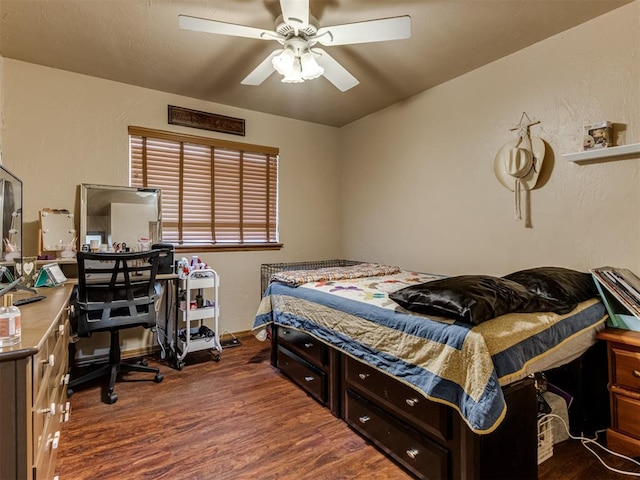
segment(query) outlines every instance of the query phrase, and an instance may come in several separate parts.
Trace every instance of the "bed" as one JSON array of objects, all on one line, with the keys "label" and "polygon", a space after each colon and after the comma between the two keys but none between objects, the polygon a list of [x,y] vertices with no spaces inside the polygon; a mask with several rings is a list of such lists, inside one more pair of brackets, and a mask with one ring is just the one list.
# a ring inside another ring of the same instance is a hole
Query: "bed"
[{"label": "bed", "polygon": [[[559,367],[582,357],[596,343],[595,334],[605,326],[606,312],[602,302],[591,293],[549,312],[538,292],[527,313],[511,312],[478,321],[478,317],[433,314],[433,288],[451,281],[447,277],[374,264],[361,264],[353,266],[276,273],[265,292],[254,322],[254,334],[264,340],[269,334],[272,342],[272,364],[417,478],[537,478],[537,413],[536,388],[530,374]],[[490,278],[500,288],[506,280]]]}]

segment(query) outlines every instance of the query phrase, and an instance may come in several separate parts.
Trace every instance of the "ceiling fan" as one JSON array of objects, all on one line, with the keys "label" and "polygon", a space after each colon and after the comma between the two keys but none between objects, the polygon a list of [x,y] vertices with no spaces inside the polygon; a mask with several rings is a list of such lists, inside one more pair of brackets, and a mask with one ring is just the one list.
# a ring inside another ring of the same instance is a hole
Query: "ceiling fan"
[{"label": "ceiling fan", "polygon": [[277,20],[274,31],[183,15],[179,15],[179,25],[181,29],[225,35],[277,41],[283,46],[275,50],[264,59],[241,83],[245,85],[260,85],[273,73],[274,69],[284,76],[282,82],[297,83],[323,76],[342,92],[346,91],[359,84],[359,81],[323,49],[314,46],[318,43],[325,46],[343,45],[376,42],[409,38],[411,34],[411,23],[409,15],[371,20],[327,27],[320,27],[317,21],[310,13],[308,0],[280,0],[282,14]]}]

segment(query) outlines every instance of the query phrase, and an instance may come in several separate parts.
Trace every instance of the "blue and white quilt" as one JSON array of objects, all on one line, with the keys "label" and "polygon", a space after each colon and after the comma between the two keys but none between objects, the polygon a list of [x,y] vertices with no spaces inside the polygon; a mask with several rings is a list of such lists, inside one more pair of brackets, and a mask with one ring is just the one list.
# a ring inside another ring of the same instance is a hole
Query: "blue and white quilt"
[{"label": "blue and white quilt", "polygon": [[344,353],[369,364],[415,389],[430,400],[451,406],[457,410],[471,429],[478,434],[490,433],[499,425],[507,411],[501,386],[523,378],[528,364],[562,348],[565,343],[576,336],[585,334],[595,338],[595,333],[603,327],[607,317],[604,305],[597,297],[582,303],[573,311],[565,315],[550,313],[514,313],[501,316],[476,326],[444,318],[426,316],[406,311],[388,297],[389,293],[413,284],[423,283],[443,276],[405,271],[394,274],[372,277],[312,282],[295,287],[271,282],[262,300],[254,322],[254,332],[258,338],[266,338],[265,327],[272,323],[298,329],[332,345]]}]

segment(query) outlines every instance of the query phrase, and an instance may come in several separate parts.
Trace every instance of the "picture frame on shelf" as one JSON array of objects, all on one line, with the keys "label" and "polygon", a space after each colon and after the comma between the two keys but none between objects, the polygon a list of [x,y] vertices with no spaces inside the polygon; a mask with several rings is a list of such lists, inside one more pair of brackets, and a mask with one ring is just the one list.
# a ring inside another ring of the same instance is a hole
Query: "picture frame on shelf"
[{"label": "picture frame on shelf", "polygon": [[612,125],[610,121],[604,121],[595,123],[584,126],[584,132],[583,149],[587,150],[607,148],[613,146]]}]

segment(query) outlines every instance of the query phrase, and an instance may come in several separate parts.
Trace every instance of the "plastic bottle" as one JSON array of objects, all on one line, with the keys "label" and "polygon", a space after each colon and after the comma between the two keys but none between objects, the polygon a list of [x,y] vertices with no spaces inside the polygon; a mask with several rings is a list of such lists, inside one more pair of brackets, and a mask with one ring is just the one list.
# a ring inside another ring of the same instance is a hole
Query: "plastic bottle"
[{"label": "plastic bottle", "polygon": [[21,340],[21,313],[19,309],[13,305],[13,294],[6,294],[3,298],[3,307],[0,308],[0,347],[10,346],[19,343]]},{"label": "plastic bottle", "polygon": [[203,308],[204,306],[204,301],[202,293],[202,290],[200,289],[197,294],[196,297],[196,304],[197,308]]}]

